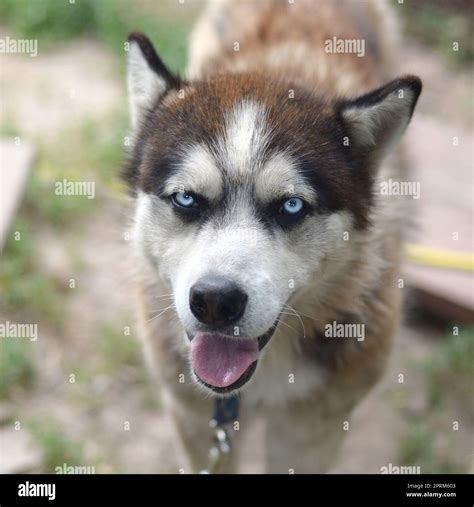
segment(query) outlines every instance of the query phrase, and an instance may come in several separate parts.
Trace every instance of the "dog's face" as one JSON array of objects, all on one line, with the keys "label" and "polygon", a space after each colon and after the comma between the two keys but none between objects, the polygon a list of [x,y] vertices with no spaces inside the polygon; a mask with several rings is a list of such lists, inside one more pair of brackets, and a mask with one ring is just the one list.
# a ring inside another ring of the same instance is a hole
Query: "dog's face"
[{"label": "dog's face", "polygon": [[[220,77],[204,82],[181,82],[167,71],[148,40],[139,34],[129,38],[129,86],[135,135],[134,149],[125,174],[137,194],[135,237],[140,249],[172,292],[177,315],[184,329],[194,375],[205,386],[215,392],[228,393],[242,387],[254,374],[260,352],[273,335],[281,314],[288,311],[288,302],[307,287],[322,288],[344,261],[351,247],[349,239],[352,234],[363,234],[369,224],[373,178],[376,167],[389,146],[399,137],[408,123],[421,88],[416,77],[398,80],[356,101],[331,100],[284,82],[268,82],[263,76],[246,74]],[[404,98],[398,98],[402,89]]]}]

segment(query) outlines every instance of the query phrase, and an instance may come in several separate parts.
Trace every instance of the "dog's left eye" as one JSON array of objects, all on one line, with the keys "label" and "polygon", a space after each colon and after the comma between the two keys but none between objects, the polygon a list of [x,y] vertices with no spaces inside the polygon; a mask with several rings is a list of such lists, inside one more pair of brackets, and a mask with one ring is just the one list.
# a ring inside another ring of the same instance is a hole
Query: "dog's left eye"
[{"label": "dog's left eye", "polygon": [[196,204],[196,199],[192,194],[185,192],[177,192],[171,196],[173,204],[179,207],[189,209],[189,208],[193,208]]},{"label": "dog's left eye", "polygon": [[287,200],[283,202],[280,212],[288,216],[297,216],[303,211],[304,207],[304,201],[300,198],[295,197]]}]

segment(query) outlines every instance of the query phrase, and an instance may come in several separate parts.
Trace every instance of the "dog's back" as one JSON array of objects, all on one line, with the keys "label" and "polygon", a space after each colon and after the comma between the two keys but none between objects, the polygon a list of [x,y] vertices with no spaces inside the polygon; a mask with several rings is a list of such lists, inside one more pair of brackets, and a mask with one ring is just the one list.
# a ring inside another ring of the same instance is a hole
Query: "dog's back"
[{"label": "dog's back", "polygon": [[[378,85],[396,73],[394,58],[397,36],[396,19],[384,0],[342,0],[331,2],[300,0],[293,2],[286,0],[245,0],[239,1],[226,0],[217,2],[210,2],[207,13],[202,17],[191,38],[189,74],[200,78],[217,73],[256,70],[302,82],[325,92],[352,95],[364,92]],[[351,51],[350,45],[344,48],[330,47],[346,41],[360,51]]]}]

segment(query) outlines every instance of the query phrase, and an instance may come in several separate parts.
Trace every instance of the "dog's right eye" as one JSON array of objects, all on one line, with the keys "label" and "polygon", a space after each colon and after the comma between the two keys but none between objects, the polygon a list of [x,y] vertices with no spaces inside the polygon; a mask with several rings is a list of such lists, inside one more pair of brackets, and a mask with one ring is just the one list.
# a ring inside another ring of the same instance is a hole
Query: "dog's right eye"
[{"label": "dog's right eye", "polygon": [[172,201],[175,206],[182,208],[188,209],[193,208],[197,206],[197,201],[195,197],[191,194],[186,192],[177,192],[171,196]]}]

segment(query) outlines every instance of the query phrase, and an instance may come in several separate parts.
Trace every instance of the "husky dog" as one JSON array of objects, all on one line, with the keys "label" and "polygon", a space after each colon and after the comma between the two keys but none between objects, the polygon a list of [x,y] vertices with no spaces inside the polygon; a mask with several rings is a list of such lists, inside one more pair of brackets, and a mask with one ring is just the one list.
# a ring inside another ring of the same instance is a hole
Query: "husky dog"
[{"label": "husky dog", "polygon": [[[128,82],[134,143],[124,173],[136,199],[133,233],[139,277],[138,299],[147,358],[160,383],[164,403],[174,422],[186,459],[180,468],[194,473],[206,467],[210,438],[208,423],[214,398],[238,394],[241,400],[235,447],[255,417],[265,426],[264,451],[267,473],[325,472],[331,466],[351,410],[382,374],[400,311],[399,271],[405,206],[399,197],[380,195],[380,182],[406,178],[400,151],[388,155],[408,125],[421,90],[421,81],[412,75],[394,79],[395,24],[387,6],[379,0],[326,2],[275,0],[212,2],[192,35],[188,76],[185,80],[170,72],[145,36],[134,32],[128,38]],[[235,459],[230,459],[222,471],[239,471]]]}]

